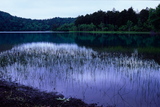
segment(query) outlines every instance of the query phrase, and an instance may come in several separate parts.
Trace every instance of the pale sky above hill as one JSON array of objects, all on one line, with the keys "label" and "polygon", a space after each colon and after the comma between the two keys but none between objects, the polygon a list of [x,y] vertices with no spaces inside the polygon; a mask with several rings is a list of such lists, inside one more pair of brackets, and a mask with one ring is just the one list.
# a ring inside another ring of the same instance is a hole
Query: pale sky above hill
[{"label": "pale sky above hill", "polygon": [[160,0],[1,0],[0,3],[0,11],[3,11],[11,14],[11,15],[25,18],[38,19],[46,19],[56,17],[76,17],[80,15],[83,15],[90,14],[99,10],[106,11],[110,10],[110,11],[114,8],[119,11],[130,8],[132,6],[135,11],[139,11],[142,9],[146,9],[146,7],[151,8],[155,8],[160,4]]}]

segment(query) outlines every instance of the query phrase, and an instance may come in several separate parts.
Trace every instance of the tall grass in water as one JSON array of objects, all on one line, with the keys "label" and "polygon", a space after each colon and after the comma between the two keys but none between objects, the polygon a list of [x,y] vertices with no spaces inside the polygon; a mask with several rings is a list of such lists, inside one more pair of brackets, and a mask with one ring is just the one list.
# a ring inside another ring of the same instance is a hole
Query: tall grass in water
[{"label": "tall grass in water", "polygon": [[[3,65],[0,69],[1,73],[1,77],[9,81],[14,81],[26,85],[50,92],[56,91],[63,94],[67,97],[73,97],[80,98],[89,103],[98,103],[105,106],[109,105],[126,106],[135,106],[139,107],[144,106],[155,106],[160,104],[159,100],[160,90],[159,92],[160,84],[159,76],[160,70],[160,66],[153,60],[144,60],[138,57],[136,51],[130,56],[125,55],[121,54],[117,56],[116,54],[104,52],[100,53],[84,47],[79,47],[74,44],[63,44],[41,43],[31,43],[27,44],[24,44],[17,46],[10,50],[0,54],[1,65]],[[90,96],[93,94],[94,92],[94,96]]]}]

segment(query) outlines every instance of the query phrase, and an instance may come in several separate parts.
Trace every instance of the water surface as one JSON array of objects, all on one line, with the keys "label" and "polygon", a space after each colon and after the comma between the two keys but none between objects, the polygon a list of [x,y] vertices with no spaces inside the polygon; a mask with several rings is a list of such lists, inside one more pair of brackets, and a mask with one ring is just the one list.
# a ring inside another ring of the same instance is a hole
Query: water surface
[{"label": "water surface", "polygon": [[[3,34],[0,36],[6,37],[6,40],[2,41],[1,40],[1,44],[8,44],[12,46],[5,50],[0,53],[0,65],[1,63],[0,71],[0,75],[1,79],[6,79],[7,81],[11,81],[16,82],[28,86],[34,87],[44,91],[51,92],[58,92],[68,98],[71,97],[79,98],[88,103],[96,103],[99,105],[108,106],[110,105],[118,107],[155,107],[160,105],[160,65],[153,59],[145,59],[141,57],[135,47],[145,47],[150,46],[159,48],[159,43],[156,38],[151,35],[127,35],[120,35],[116,37],[116,35],[99,35],[83,34],[68,34],[66,33],[62,34],[56,33],[54,34]],[[117,44],[116,46],[129,47],[134,48],[133,52],[129,55],[124,53],[116,52],[109,52],[107,51],[101,52],[94,50],[94,47],[104,48],[115,46]],[[134,38],[144,38],[144,36],[147,38],[152,38],[153,42],[146,43],[140,42]],[[122,36],[124,38],[128,38],[131,42],[127,43],[123,43],[119,42],[114,44],[112,42],[121,40]],[[134,45],[131,44],[134,40]],[[98,40],[94,42],[95,38]],[[12,38],[11,40],[7,38]]]}]

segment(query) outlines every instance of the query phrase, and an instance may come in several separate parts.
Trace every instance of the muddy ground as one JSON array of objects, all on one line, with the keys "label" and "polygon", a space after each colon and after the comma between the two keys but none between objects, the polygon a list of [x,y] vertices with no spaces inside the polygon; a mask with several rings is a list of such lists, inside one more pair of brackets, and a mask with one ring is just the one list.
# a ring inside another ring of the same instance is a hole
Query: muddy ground
[{"label": "muddy ground", "polygon": [[50,93],[42,92],[36,89],[34,89],[30,87],[28,87],[14,83],[10,82],[7,82],[3,80],[0,80],[0,107],[99,107],[95,105],[97,104],[87,104],[82,101],[79,99],[72,98],[68,99],[63,99],[64,97],[63,95],[59,95],[56,93]]}]

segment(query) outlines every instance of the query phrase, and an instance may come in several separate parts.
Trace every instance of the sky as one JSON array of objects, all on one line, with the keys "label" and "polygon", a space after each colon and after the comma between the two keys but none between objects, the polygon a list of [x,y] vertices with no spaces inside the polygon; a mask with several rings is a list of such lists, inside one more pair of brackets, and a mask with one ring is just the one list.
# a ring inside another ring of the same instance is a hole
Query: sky
[{"label": "sky", "polygon": [[1,0],[0,3],[0,11],[3,11],[9,13],[14,16],[26,18],[37,19],[47,19],[57,17],[76,17],[80,15],[83,15],[90,14],[99,10],[106,11],[110,11],[114,8],[119,11],[130,8],[131,6],[135,11],[139,11],[143,9],[146,9],[146,7],[151,8],[155,8],[160,4],[160,0]]}]

